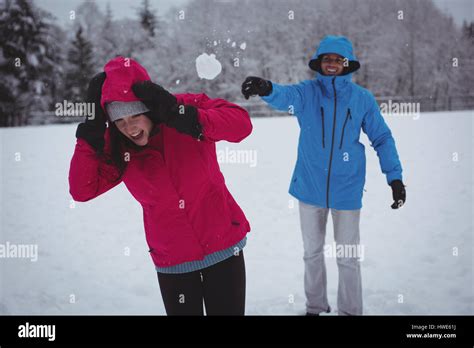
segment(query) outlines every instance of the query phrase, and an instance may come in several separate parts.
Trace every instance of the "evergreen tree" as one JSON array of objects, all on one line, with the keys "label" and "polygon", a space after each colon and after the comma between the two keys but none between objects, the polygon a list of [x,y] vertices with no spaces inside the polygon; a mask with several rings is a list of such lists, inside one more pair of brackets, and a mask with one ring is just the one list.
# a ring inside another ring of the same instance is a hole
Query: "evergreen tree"
[{"label": "evergreen tree", "polygon": [[140,22],[143,28],[149,33],[151,37],[155,37],[155,32],[157,28],[157,20],[155,14],[151,11],[149,3],[149,0],[143,0],[142,4],[142,8],[139,11]]},{"label": "evergreen tree", "polygon": [[103,25],[102,34],[100,38],[100,43],[97,45],[101,48],[97,52],[98,58],[102,66],[109,60],[119,54],[116,25],[113,19],[113,15],[111,9],[109,1],[106,6],[105,20]]},{"label": "evergreen tree", "polygon": [[27,124],[32,112],[46,111],[52,104],[50,89],[55,87],[51,78],[58,77],[60,70],[59,65],[60,55],[58,45],[49,43],[49,39],[54,29],[47,21],[51,18],[49,14],[33,6],[29,0],[7,0],[0,9],[0,71],[2,75],[0,82],[0,126],[14,126]]},{"label": "evergreen tree", "polygon": [[82,28],[80,25],[76,33],[76,35],[68,52],[67,58],[68,62],[65,85],[66,91],[66,96],[70,102],[80,102],[85,99],[88,83],[94,72],[93,68],[94,67],[92,45],[84,37]]}]

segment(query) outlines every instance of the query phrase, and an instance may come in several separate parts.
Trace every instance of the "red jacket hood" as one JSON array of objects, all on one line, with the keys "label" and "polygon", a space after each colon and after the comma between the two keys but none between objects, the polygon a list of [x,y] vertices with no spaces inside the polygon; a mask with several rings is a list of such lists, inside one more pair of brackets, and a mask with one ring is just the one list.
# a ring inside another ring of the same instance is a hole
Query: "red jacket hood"
[{"label": "red jacket hood", "polygon": [[151,80],[146,70],[139,63],[132,59],[119,56],[106,63],[104,70],[106,77],[102,88],[101,105],[106,114],[105,105],[106,103],[114,101],[131,102],[140,100],[134,94],[131,88],[134,83],[142,81]]}]

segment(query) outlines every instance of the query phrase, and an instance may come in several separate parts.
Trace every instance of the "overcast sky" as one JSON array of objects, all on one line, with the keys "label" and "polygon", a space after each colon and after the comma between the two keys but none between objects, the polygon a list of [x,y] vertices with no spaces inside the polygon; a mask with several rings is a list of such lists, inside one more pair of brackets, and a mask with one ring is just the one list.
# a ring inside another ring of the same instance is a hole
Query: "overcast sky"
[{"label": "overcast sky", "polygon": [[[438,7],[443,11],[451,14],[457,23],[461,24],[464,19],[470,21],[474,21],[474,0],[433,0]],[[54,14],[60,22],[64,22],[68,20],[69,12],[77,7],[83,0],[33,0],[36,4]],[[136,16],[136,10],[141,4],[142,0],[86,0],[89,1],[95,1],[105,13],[106,3],[110,2],[113,14],[115,18],[132,17]],[[150,0],[151,6],[157,11],[159,15],[164,15],[173,5],[178,7],[183,5],[190,0]]]},{"label": "overcast sky", "polygon": [[[132,18],[137,16],[137,9],[142,5],[142,0],[33,0],[34,3],[47,10],[57,17],[60,22],[67,22],[69,19],[69,11],[76,9],[83,1],[91,1],[96,2],[101,10],[105,13],[106,5],[109,2],[111,6],[113,17],[117,19],[127,17]],[[163,15],[172,7],[178,7],[188,2],[190,0],[150,0],[150,4],[152,9],[156,10],[159,15]]]},{"label": "overcast sky", "polygon": [[450,13],[458,24],[462,24],[463,20],[474,21],[474,0],[433,0],[436,5],[444,12]]}]

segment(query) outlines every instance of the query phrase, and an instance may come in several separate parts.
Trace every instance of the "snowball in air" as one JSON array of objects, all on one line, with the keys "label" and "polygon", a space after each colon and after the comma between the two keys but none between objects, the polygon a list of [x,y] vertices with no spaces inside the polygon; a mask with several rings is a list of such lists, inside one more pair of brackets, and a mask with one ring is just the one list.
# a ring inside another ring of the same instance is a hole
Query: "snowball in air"
[{"label": "snowball in air", "polygon": [[220,62],[216,59],[215,54],[209,54],[203,53],[196,58],[196,68],[198,75],[201,79],[206,79],[211,80],[218,76],[222,70],[222,66]]}]

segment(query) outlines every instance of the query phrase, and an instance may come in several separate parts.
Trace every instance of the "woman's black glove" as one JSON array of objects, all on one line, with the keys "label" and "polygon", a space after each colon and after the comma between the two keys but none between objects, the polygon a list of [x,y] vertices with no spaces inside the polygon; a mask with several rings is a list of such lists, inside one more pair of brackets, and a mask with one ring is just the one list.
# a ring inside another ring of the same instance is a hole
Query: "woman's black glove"
[{"label": "woman's black glove", "polygon": [[245,80],[242,85],[241,92],[247,100],[251,96],[259,95],[260,96],[267,96],[271,94],[272,90],[272,82],[258,77],[248,76]]},{"label": "woman's black glove", "polygon": [[84,122],[79,124],[76,133],[76,137],[84,139],[88,143],[98,152],[103,151],[104,145],[104,136],[106,128],[106,120],[105,115],[100,104],[102,87],[106,77],[105,71],[96,75],[90,80],[88,88],[85,102],[93,104],[94,116],[87,116]]},{"label": "woman's black glove", "polygon": [[404,204],[406,200],[406,194],[405,187],[402,181],[397,179],[398,180],[393,180],[390,184],[390,185],[392,189],[392,196],[395,202],[391,205],[392,209],[396,209],[401,208]]},{"label": "woman's black glove", "polygon": [[202,139],[202,127],[198,120],[198,111],[196,107],[189,105],[179,105],[175,96],[162,87],[150,81],[144,81],[133,84],[132,89],[136,97],[141,99],[144,104],[150,109],[150,119],[156,124],[163,123],[170,127],[174,128],[178,131],[189,135],[200,140]]}]

